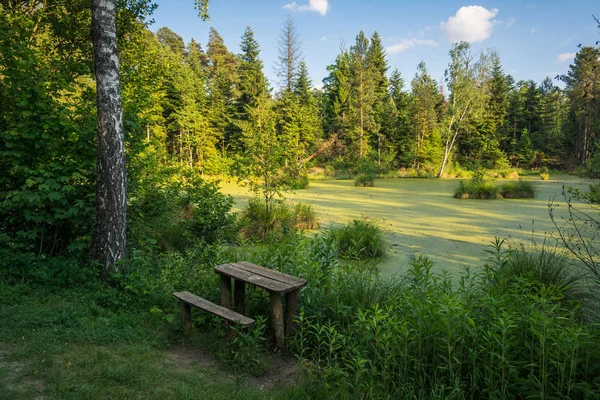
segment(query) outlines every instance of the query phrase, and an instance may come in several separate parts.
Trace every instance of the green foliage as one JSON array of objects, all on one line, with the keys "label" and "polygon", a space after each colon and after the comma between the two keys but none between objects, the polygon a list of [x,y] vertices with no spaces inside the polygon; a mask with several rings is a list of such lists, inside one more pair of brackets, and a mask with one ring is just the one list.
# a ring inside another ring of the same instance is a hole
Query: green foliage
[{"label": "green foliage", "polygon": [[456,287],[445,274],[432,273],[432,263],[425,258],[414,259],[403,280],[381,281],[374,270],[334,268],[332,280],[315,282],[322,288],[305,307],[298,318],[299,331],[293,342],[293,349],[307,364],[312,383],[305,389],[309,398],[355,398],[362,396],[373,398],[511,398],[521,396],[575,397],[584,398],[598,389],[593,380],[600,354],[593,341],[599,340],[597,327],[585,323],[575,315],[572,303],[564,302],[564,294],[558,286],[539,284],[525,277],[516,279],[501,290],[489,284],[488,276],[465,272]]},{"label": "green foliage", "polygon": [[355,186],[366,187],[374,187],[374,180],[378,177],[374,174],[362,173],[355,178]]},{"label": "green foliage", "polygon": [[199,240],[209,243],[220,241],[231,241],[235,238],[236,224],[236,217],[231,211],[233,200],[230,196],[221,194],[217,183],[205,181],[192,170],[183,169],[178,171],[165,168],[145,176],[140,176],[137,184],[130,189],[129,222],[129,236],[133,247],[156,246],[162,250],[182,250]]},{"label": "green foliage", "polygon": [[539,291],[546,287],[554,287],[560,292],[564,301],[577,307],[583,305],[587,307],[591,299],[586,288],[585,277],[578,272],[567,252],[545,243],[541,246],[531,245],[527,246],[522,244],[514,248],[503,248],[504,240],[495,239],[492,250],[488,251],[492,256],[485,268],[488,275],[487,280],[501,291],[506,290],[521,279],[525,279],[539,286]]},{"label": "green foliage", "polygon": [[536,190],[535,183],[531,181],[526,181],[521,180],[514,182],[506,182],[502,184],[498,187],[500,195],[504,198],[510,199],[523,198],[534,198],[536,194]]},{"label": "green foliage", "polygon": [[543,180],[549,180],[550,176],[548,173],[540,173],[540,178]]},{"label": "green foliage", "polygon": [[347,259],[353,259],[374,258],[382,256],[385,252],[381,229],[375,222],[364,219],[359,220],[354,220],[342,227],[330,227],[323,235],[330,241],[335,242],[340,256]]},{"label": "green foliage", "polygon": [[310,204],[297,203],[293,208],[284,202],[276,202],[267,210],[263,201],[256,199],[249,199],[248,206],[242,213],[240,217],[241,231],[245,238],[255,241],[266,241],[270,239],[280,240],[282,236],[293,234],[296,230],[315,229],[319,226],[317,218]]},{"label": "green foliage", "polygon": [[299,190],[308,188],[309,184],[309,178],[307,174],[302,174],[296,179],[292,182],[290,186],[292,190]]},{"label": "green foliage", "polygon": [[264,202],[257,198],[249,199],[248,206],[240,216],[241,231],[244,237],[251,240],[260,241],[264,241],[270,238],[278,237],[293,232],[295,224],[295,218],[293,210],[284,202],[276,202],[267,209]]},{"label": "green foliage", "polygon": [[514,182],[506,182],[498,185],[495,182],[483,179],[484,171],[482,170],[475,173],[474,177],[468,181],[460,181],[459,186],[455,192],[454,197],[461,199],[492,199],[505,198],[509,199],[524,198],[531,198],[535,197],[536,190],[534,182],[521,180]]},{"label": "green foliage", "polygon": [[296,221],[295,228],[301,230],[310,230],[317,229],[319,226],[318,220],[316,214],[312,208],[312,205],[303,203],[296,203],[295,210],[295,217]]},{"label": "green foliage", "polygon": [[587,199],[592,203],[600,203],[600,183],[596,183],[594,184],[590,184],[589,187],[589,191],[587,195]]},{"label": "green foliage", "polygon": [[459,186],[455,192],[454,197],[461,199],[495,199],[499,198],[499,190],[494,182],[481,179],[475,177],[468,181],[460,181]]},{"label": "green foliage", "polygon": [[222,361],[234,368],[255,376],[263,375],[266,371],[268,366],[264,358],[264,352],[266,344],[266,325],[267,321],[264,316],[258,316],[253,326],[247,329],[234,325],[230,327],[234,332],[235,336],[234,340],[223,349],[219,351],[219,356]]}]

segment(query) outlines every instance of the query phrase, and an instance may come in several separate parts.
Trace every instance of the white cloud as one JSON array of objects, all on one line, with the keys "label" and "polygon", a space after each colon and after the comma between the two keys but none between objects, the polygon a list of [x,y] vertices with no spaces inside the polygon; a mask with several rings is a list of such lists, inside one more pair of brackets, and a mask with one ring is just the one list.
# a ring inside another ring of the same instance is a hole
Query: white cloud
[{"label": "white cloud", "polygon": [[386,52],[389,54],[400,53],[412,47],[417,45],[436,46],[439,44],[433,40],[427,40],[412,38],[410,39],[404,39],[399,43],[386,48]]},{"label": "white cloud", "polygon": [[295,1],[286,5],[282,8],[293,10],[292,11],[304,12],[302,11],[314,11],[320,13],[323,17],[328,13],[329,7],[328,0],[309,0],[309,3],[306,5],[298,5]]},{"label": "white cloud", "polygon": [[327,39],[327,38],[325,35],[321,37],[320,40],[322,41],[326,41]]},{"label": "white cloud", "polygon": [[448,39],[452,42],[466,41],[473,43],[481,42],[491,36],[492,30],[497,21],[493,19],[499,11],[496,8],[489,10],[481,6],[463,6],[457,12],[455,16],[449,17],[448,21],[440,23],[441,28],[445,33]]},{"label": "white cloud", "polygon": [[575,58],[576,54],[577,53],[563,53],[558,55],[555,61],[557,63],[561,63],[561,64],[566,62],[571,61]]}]

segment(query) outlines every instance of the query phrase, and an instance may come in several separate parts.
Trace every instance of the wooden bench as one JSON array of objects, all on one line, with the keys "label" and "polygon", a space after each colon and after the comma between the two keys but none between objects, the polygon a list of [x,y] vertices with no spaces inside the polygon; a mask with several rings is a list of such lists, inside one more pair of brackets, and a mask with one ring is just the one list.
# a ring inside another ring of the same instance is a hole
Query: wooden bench
[{"label": "wooden bench", "polygon": [[195,295],[186,291],[182,292],[176,292],[172,294],[181,301],[182,321],[184,329],[184,332],[187,336],[191,330],[191,306],[201,309],[221,318],[227,322],[228,326],[228,336],[231,338],[234,332],[230,329],[231,325],[237,324],[244,327],[248,327],[253,325],[255,320],[224,307],[220,306]]}]

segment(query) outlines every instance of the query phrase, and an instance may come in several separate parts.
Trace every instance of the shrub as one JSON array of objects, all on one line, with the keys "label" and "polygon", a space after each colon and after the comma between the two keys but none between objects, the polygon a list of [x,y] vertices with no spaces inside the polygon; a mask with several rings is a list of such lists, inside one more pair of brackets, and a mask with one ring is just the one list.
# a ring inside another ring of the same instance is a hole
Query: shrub
[{"label": "shrub", "polygon": [[298,190],[305,189],[309,186],[309,180],[308,175],[304,174],[302,175],[301,175],[291,183],[290,187],[294,190]]},{"label": "shrub", "polygon": [[162,173],[148,177],[133,188],[130,194],[128,212],[128,239],[135,248],[159,246],[160,250],[183,250],[200,239],[208,243],[233,240],[236,232],[236,216],[231,211],[234,199],[219,192],[219,187],[217,183],[205,181],[192,170],[177,171],[165,169]]},{"label": "shrub", "polygon": [[293,210],[283,202],[273,202],[268,211],[263,200],[257,198],[249,200],[247,208],[242,212],[240,222],[242,227],[241,231],[245,238],[252,240],[263,241],[274,235],[278,236],[287,234],[294,230],[295,226],[295,218]]},{"label": "shrub", "polygon": [[338,180],[346,180],[354,178],[354,176],[355,176],[353,172],[349,170],[336,170],[335,173],[335,179]]},{"label": "shrub", "polygon": [[374,187],[374,181],[376,177],[376,175],[368,173],[361,173],[356,177],[355,182],[355,186],[360,187]]},{"label": "shrub", "polygon": [[304,361],[313,380],[305,389],[307,398],[514,398],[528,397],[561,398],[586,398],[598,388],[594,378],[599,372],[600,353],[596,344],[600,337],[600,331],[574,316],[572,308],[562,301],[564,292],[554,286],[540,286],[528,278],[520,278],[504,291],[499,291],[488,283],[485,276],[465,272],[456,286],[446,275],[433,272],[433,264],[428,259],[419,257],[413,261],[407,274],[401,279],[386,281],[377,278],[377,270],[349,269],[339,264],[330,272],[331,280],[311,293],[310,302],[305,302],[298,319],[299,327],[293,342],[293,351]]},{"label": "shrub", "polygon": [[506,198],[510,199],[523,198],[535,198],[536,190],[534,183],[530,181],[507,182],[497,186],[494,182],[483,179],[480,175],[477,175],[469,181],[460,181],[459,186],[455,192],[454,197],[461,199],[489,199]]},{"label": "shrub", "polygon": [[597,184],[590,184],[589,187],[589,192],[587,195],[587,199],[592,203],[600,203],[600,183],[595,183]]},{"label": "shrub", "polygon": [[585,281],[583,276],[577,272],[568,254],[564,250],[560,250],[545,243],[541,246],[532,245],[526,246],[522,244],[514,248],[507,249],[503,247],[504,240],[495,239],[494,251],[488,251],[494,255],[485,267],[487,271],[493,273],[487,280],[504,289],[514,284],[520,279],[525,279],[538,285],[540,291],[543,286],[548,287],[552,286],[558,289],[564,299],[568,301],[584,302],[588,296],[585,287]]},{"label": "shrub", "polygon": [[319,226],[316,215],[310,204],[297,203],[293,208],[284,202],[277,202],[272,205],[270,210],[267,212],[264,202],[259,199],[251,199],[241,216],[241,231],[245,238],[256,241],[265,241],[271,238],[279,238],[291,234],[297,229],[317,229]]},{"label": "shrub", "polygon": [[447,174],[447,177],[453,178],[468,179],[472,178],[473,174],[474,173],[463,168],[459,165],[453,165],[449,170]]},{"label": "shrub", "polygon": [[525,181],[521,180],[514,182],[507,182],[500,185],[499,188],[500,195],[504,198],[510,199],[525,198],[534,198],[536,193],[535,184],[531,181]]},{"label": "shrub", "polygon": [[295,227],[301,230],[308,229],[310,230],[319,228],[319,224],[315,213],[310,204],[298,203],[295,207],[295,216],[296,222]]},{"label": "shrub", "polygon": [[545,181],[548,180],[549,180],[549,174],[547,173],[540,173],[540,178]]},{"label": "shrub", "polygon": [[518,179],[519,177],[519,173],[517,170],[513,169],[503,169],[498,171],[497,170],[498,177],[505,179]]},{"label": "shrub", "polygon": [[363,219],[359,220],[354,220],[342,227],[338,228],[330,228],[325,232],[325,236],[336,243],[340,256],[347,259],[375,258],[383,255],[385,251],[382,236],[382,231],[376,223]]},{"label": "shrub", "polygon": [[454,195],[455,198],[464,199],[495,199],[499,197],[498,189],[494,182],[488,181],[481,179],[474,178],[469,181],[460,181],[457,189]]}]

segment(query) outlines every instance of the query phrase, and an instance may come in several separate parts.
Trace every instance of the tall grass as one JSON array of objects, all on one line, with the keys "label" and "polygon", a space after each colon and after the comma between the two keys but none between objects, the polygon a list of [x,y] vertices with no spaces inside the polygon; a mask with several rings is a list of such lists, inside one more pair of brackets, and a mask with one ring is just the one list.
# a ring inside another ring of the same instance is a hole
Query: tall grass
[{"label": "tall grass", "polygon": [[459,185],[454,194],[454,198],[465,199],[492,199],[505,198],[509,199],[524,198],[534,198],[536,193],[535,183],[528,181],[524,181],[506,182],[498,185],[492,181],[486,180],[481,177],[475,177],[468,181],[460,181]]},{"label": "tall grass", "polygon": [[564,251],[545,243],[540,246],[534,244],[526,245],[522,244],[514,248],[507,249],[503,247],[504,240],[496,239],[494,246],[493,256],[484,267],[491,275],[487,279],[498,287],[504,288],[510,286],[520,279],[525,279],[539,286],[554,287],[561,292],[565,301],[578,302],[585,304],[590,300],[584,276],[575,267],[569,254]]},{"label": "tall grass", "polygon": [[364,219],[359,220],[354,220],[342,227],[333,227],[328,229],[324,234],[328,239],[336,243],[340,256],[349,259],[357,259],[378,257],[384,254],[385,250],[381,230],[375,222]]},{"label": "tall grass", "polygon": [[482,180],[473,179],[468,181],[460,181],[457,189],[454,195],[455,198],[466,199],[494,199],[499,198],[499,192],[494,182]]},{"label": "tall grass", "polygon": [[319,225],[317,217],[311,205],[300,202],[296,204],[295,209],[295,225],[296,229],[305,230],[309,230],[318,229]]},{"label": "tall grass", "polygon": [[305,305],[298,319],[299,331],[293,343],[293,349],[307,364],[314,383],[308,389],[307,398],[470,398],[589,398],[600,388],[594,378],[600,371],[600,353],[596,343],[600,338],[598,326],[589,325],[577,317],[573,305],[563,301],[565,293],[559,286],[539,284],[525,277],[513,281],[501,290],[490,285],[485,274],[474,274],[466,270],[456,288],[446,275],[432,272],[432,263],[424,257],[413,261],[406,277],[395,282],[379,280],[372,271],[339,269],[333,274],[334,278]]},{"label": "tall grass", "polygon": [[360,187],[374,187],[374,183],[376,176],[376,174],[368,173],[360,173],[355,179],[355,186]]},{"label": "tall grass", "polygon": [[296,230],[315,229],[319,226],[317,217],[311,205],[302,203],[298,203],[293,207],[284,202],[276,202],[267,210],[264,202],[259,199],[250,199],[247,207],[243,212],[240,219],[241,227],[241,231],[245,238],[257,241],[265,241],[271,238],[278,238],[292,233]]},{"label": "tall grass", "polygon": [[532,181],[525,181],[521,180],[514,182],[508,182],[504,183],[499,186],[499,191],[500,195],[504,198],[512,199],[521,198],[534,198],[536,194],[536,190],[535,185]]},{"label": "tall grass", "polygon": [[274,235],[278,236],[288,234],[294,229],[295,221],[295,217],[292,209],[283,202],[276,202],[267,210],[264,201],[257,199],[250,199],[247,207],[242,213],[240,219],[242,235],[247,238],[253,240],[263,241]]}]

